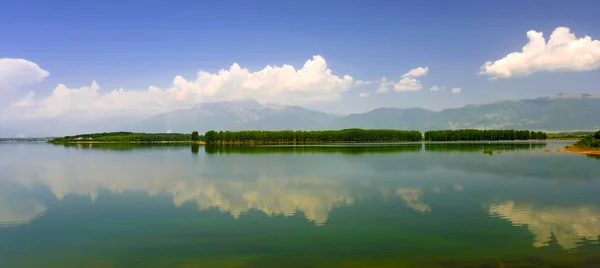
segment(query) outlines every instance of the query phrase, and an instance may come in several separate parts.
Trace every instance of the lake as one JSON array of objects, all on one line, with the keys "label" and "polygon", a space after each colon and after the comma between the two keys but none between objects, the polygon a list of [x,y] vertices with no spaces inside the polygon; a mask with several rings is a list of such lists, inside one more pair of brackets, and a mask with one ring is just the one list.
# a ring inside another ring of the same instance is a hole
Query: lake
[{"label": "lake", "polygon": [[275,146],[151,146],[53,145],[38,143],[0,143],[0,267],[388,267],[600,267],[600,159],[574,154],[555,152],[571,142],[549,141],[545,143],[510,142],[342,145]]}]

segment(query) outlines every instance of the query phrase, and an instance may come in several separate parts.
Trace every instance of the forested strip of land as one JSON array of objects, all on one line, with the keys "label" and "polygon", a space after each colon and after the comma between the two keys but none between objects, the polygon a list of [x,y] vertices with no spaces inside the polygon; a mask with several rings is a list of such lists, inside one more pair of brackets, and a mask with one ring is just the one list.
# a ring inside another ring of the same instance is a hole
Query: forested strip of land
[{"label": "forested strip of land", "polygon": [[429,141],[467,141],[522,140],[543,140],[547,138],[547,133],[524,130],[481,130],[471,129],[426,131],[424,137],[421,132],[414,130],[368,129],[354,129],[332,130],[298,131],[289,130],[273,131],[250,130],[244,131],[222,131],[218,132],[211,130],[202,135],[195,131],[190,134],[174,133],[149,133],[117,132],[84,134],[53,139],[49,143],[145,143],[168,142],[193,142],[204,141],[211,144],[244,144],[319,143],[352,142],[406,142]]},{"label": "forested strip of land", "polygon": [[227,131],[223,132],[209,131],[205,133],[205,141],[208,143],[256,143],[260,144],[273,143],[320,143],[343,142],[397,142],[422,141],[422,136],[421,132],[412,130],[365,129],[344,129],[342,130],[302,131],[283,130],[281,131]]},{"label": "forested strip of land", "polygon": [[488,130],[466,129],[461,129],[457,130],[437,130],[424,132],[424,141],[484,141],[507,140],[543,140],[547,139],[547,134],[543,132],[538,132],[526,130]]},{"label": "forested strip of land", "polygon": [[107,133],[102,133],[84,134],[73,136],[67,136],[50,140],[49,143],[103,143],[101,142],[110,143],[125,143],[138,142],[142,143],[163,142],[182,142],[201,141],[203,137],[199,135],[197,131],[191,134],[173,133],[144,133],[122,132],[109,132]]},{"label": "forested strip of land", "polygon": [[581,131],[579,132],[561,132],[551,133],[547,133],[549,139],[580,139],[594,134],[594,132],[592,131]]}]

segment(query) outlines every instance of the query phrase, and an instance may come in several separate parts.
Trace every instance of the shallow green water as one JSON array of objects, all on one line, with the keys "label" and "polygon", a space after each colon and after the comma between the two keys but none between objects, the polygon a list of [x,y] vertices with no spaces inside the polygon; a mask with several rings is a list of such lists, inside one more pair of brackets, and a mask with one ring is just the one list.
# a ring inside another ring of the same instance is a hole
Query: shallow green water
[{"label": "shallow green water", "polygon": [[167,146],[58,146],[43,144],[0,144],[0,267],[463,267],[600,267],[600,160],[582,155],[554,152],[569,142],[550,142],[543,144],[487,143],[334,145],[241,147]]}]

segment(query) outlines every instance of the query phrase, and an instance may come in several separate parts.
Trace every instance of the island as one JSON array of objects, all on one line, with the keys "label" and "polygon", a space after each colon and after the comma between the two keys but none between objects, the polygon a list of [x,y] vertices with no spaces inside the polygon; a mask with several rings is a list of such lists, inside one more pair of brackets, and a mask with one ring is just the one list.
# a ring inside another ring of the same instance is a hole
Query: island
[{"label": "island", "polygon": [[433,141],[467,141],[532,140],[542,140],[547,138],[546,133],[526,130],[481,130],[471,129],[449,130],[441,130],[427,131],[424,136],[420,131],[412,130],[372,129],[367,129],[351,128],[353,129],[331,130],[297,131],[290,130],[274,131],[216,131],[212,130],[205,133],[204,137],[207,144],[260,144],[283,143],[335,143],[358,142],[410,142]]},{"label": "island", "polygon": [[174,133],[151,133],[115,132],[83,134],[52,139],[48,143],[59,144],[144,143],[180,143],[209,144],[289,144],[332,143],[370,143],[393,142],[418,142],[425,141],[429,142],[446,141],[488,141],[543,140],[547,138],[546,133],[526,130],[483,130],[469,129],[447,130],[436,130],[428,131],[423,134],[416,130],[368,129],[351,128],[338,130],[311,130],[307,131],[297,130],[254,130],[232,131],[218,131],[211,130],[202,135],[195,131],[190,134]]},{"label": "island", "polygon": [[83,143],[87,144],[98,143],[106,144],[107,143],[203,143],[205,137],[201,135],[196,131],[195,131],[190,134],[174,133],[145,133],[123,132],[107,132],[101,133],[83,134],[72,136],[67,136],[59,138],[55,138],[48,141],[49,143],[56,144],[64,144],[75,143],[79,144]]},{"label": "island", "polygon": [[264,144],[297,143],[301,144],[308,143],[333,143],[356,142],[411,142],[422,141],[422,136],[421,132],[413,130],[370,129],[364,129],[352,128],[354,129],[298,131],[291,130],[269,131],[252,130],[244,131],[221,131],[217,132],[212,130],[205,133],[205,140],[207,144]]},{"label": "island", "polygon": [[575,143],[566,147],[564,151],[567,152],[571,152],[584,154],[591,155],[600,155],[600,131],[596,131],[593,135],[589,135],[581,139]]},{"label": "island", "polygon": [[547,133],[527,130],[490,130],[468,129],[459,129],[457,130],[437,130],[425,132],[424,139],[426,141],[486,141],[509,140],[544,140],[548,138]]}]

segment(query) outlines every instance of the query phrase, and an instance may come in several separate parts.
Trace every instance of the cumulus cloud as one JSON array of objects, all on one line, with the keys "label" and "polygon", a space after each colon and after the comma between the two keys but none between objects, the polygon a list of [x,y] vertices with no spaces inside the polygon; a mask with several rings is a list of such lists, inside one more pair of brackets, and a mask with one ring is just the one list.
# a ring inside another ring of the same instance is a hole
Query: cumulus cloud
[{"label": "cumulus cloud", "polygon": [[594,40],[589,36],[578,38],[565,27],[558,27],[553,31],[547,43],[542,32],[537,32],[533,30],[526,32],[529,42],[523,47],[521,52],[513,52],[500,59],[493,62],[489,61],[483,64],[479,74],[486,75],[492,79],[507,78],[518,76],[527,76],[533,73],[547,71],[547,72],[588,71],[600,68],[600,41]]},{"label": "cumulus cloud", "polygon": [[[252,72],[234,63],[228,70],[224,69],[214,73],[200,71],[194,80],[188,80],[181,76],[176,76],[168,89],[151,86],[146,90],[131,90],[117,89],[109,91],[102,91],[98,83],[94,82],[89,86],[77,88],[70,88],[60,83],[49,96],[37,96],[31,93],[8,107],[0,111],[0,118],[48,118],[67,114],[73,116],[112,116],[125,114],[132,115],[149,115],[186,107],[202,102],[209,101],[254,99],[264,103],[298,104],[341,99],[341,94],[357,84],[365,84],[364,80],[356,83],[350,75],[339,76],[334,75],[322,56],[313,56],[299,70],[290,65],[276,66],[267,66],[261,70]],[[20,60],[19,65],[29,67],[12,68],[12,73],[26,73],[31,79],[41,79],[49,74],[33,63]]]},{"label": "cumulus cloud", "polygon": [[402,76],[402,78],[411,77],[420,77],[426,75],[428,72],[428,68],[427,66],[425,67],[418,67],[414,69],[411,70]]},{"label": "cumulus cloud", "polygon": [[434,86],[436,85],[433,86],[428,90],[433,91],[437,91],[445,89],[445,87],[443,86]]},{"label": "cumulus cloud", "polygon": [[[447,88],[444,86],[433,86],[428,90],[433,91],[439,91],[444,90]],[[462,89],[458,87],[455,87],[450,89],[452,94],[456,94],[461,93]]]},{"label": "cumulus cloud", "polygon": [[377,90],[376,89],[376,93],[385,93],[389,91],[389,87],[392,85],[394,85],[394,82],[389,80],[385,77],[382,77],[379,82],[379,86]]},{"label": "cumulus cloud", "polygon": [[15,90],[23,86],[41,81],[42,80],[49,75],[49,72],[40,68],[37,64],[23,59],[5,58],[0,58],[0,92],[4,91]]},{"label": "cumulus cloud", "polygon": [[409,91],[416,91],[421,89],[422,85],[420,81],[415,78],[409,77],[405,77],[407,78],[404,78],[399,81],[394,86],[394,90],[398,92]]},{"label": "cumulus cloud", "polygon": [[359,96],[365,98],[365,97],[369,97],[371,94],[372,93],[368,93],[364,92],[366,93],[360,93]]},{"label": "cumulus cloud", "polygon": [[426,75],[428,71],[428,66],[424,67],[418,67],[413,69],[401,76],[401,79],[397,82],[391,81],[385,77],[382,77],[379,82],[379,86],[375,93],[383,93],[388,92],[391,86],[393,86],[394,91],[399,92],[411,91],[415,91],[419,90],[423,87],[421,83],[416,77],[420,77]]}]

